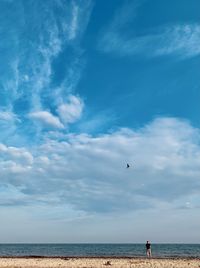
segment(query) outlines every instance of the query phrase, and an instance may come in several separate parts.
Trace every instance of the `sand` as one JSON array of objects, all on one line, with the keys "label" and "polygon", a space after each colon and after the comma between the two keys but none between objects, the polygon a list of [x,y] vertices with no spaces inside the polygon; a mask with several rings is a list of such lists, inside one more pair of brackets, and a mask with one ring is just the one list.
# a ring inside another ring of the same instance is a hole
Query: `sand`
[{"label": "sand", "polygon": [[72,258],[39,258],[35,257],[35,258],[30,257],[26,258],[25,257],[21,258],[9,258],[0,258],[0,268],[6,268],[4,267],[15,268],[31,268],[35,267],[40,268],[50,267],[67,268],[93,268],[91,267],[97,268],[104,267],[117,268],[121,267],[128,268],[145,268],[149,267],[156,268],[184,268],[188,267],[193,268],[200,268],[200,259],[162,259],[130,258]]}]

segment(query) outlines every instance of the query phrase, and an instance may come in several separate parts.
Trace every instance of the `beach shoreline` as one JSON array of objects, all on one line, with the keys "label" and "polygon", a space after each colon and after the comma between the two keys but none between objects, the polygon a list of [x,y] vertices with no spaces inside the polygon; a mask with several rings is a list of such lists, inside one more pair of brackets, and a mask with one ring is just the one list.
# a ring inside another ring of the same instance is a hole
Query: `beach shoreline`
[{"label": "beach shoreline", "polygon": [[53,256],[43,255],[45,256],[37,255],[19,255],[21,256],[15,255],[11,256],[7,255],[2,255],[1,257],[0,255],[0,260],[3,259],[62,259],[66,260],[71,259],[134,259],[159,260],[199,260],[200,262],[200,257],[184,256],[153,256],[149,258],[145,256],[115,256],[111,255],[105,256],[75,256],[77,255],[71,256],[65,256],[59,255]]},{"label": "beach shoreline", "polygon": [[159,258],[155,257],[151,258],[141,257],[99,257],[76,257],[69,257],[57,256],[53,257],[43,256],[17,256],[13,257],[7,256],[2,256],[0,259],[0,268],[34,268],[45,268],[49,267],[54,268],[87,268],[100,268],[110,266],[108,267],[119,268],[123,267],[134,268],[138,267],[143,268],[153,267],[156,268],[167,268],[171,267],[176,268],[186,268],[184,267],[199,268],[200,266],[200,258],[184,257],[182,258]]}]

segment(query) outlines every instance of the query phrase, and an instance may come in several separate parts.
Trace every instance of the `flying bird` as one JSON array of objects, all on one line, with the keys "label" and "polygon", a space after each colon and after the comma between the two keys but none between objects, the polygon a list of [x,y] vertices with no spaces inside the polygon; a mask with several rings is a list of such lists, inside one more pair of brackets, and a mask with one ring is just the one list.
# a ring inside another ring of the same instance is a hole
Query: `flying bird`
[{"label": "flying bird", "polygon": [[126,168],[129,168],[130,166],[128,163],[127,164]]}]

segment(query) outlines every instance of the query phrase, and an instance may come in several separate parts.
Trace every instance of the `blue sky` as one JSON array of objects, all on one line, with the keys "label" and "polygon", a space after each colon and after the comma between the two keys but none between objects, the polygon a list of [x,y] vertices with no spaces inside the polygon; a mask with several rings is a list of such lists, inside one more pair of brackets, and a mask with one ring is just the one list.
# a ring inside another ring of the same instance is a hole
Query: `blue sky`
[{"label": "blue sky", "polygon": [[[37,0],[0,0],[0,58],[1,62],[0,69],[0,205],[1,227],[0,234],[2,242],[142,242],[148,240],[155,242],[190,242],[199,243],[200,205],[200,121],[199,117],[200,83],[199,77],[200,61],[200,21],[199,16],[200,2],[196,0],[151,1],[147,0],[91,0],[84,1],[68,0],[41,1]],[[126,162],[130,163],[130,169],[126,169]]]}]

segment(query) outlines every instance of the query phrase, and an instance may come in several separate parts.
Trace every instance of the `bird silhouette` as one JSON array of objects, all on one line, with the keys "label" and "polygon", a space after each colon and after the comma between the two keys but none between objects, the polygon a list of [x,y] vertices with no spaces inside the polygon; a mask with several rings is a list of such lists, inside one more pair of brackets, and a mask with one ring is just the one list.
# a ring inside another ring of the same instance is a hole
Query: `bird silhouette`
[{"label": "bird silhouette", "polygon": [[127,166],[125,167],[129,168],[130,166],[127,162]]}]

